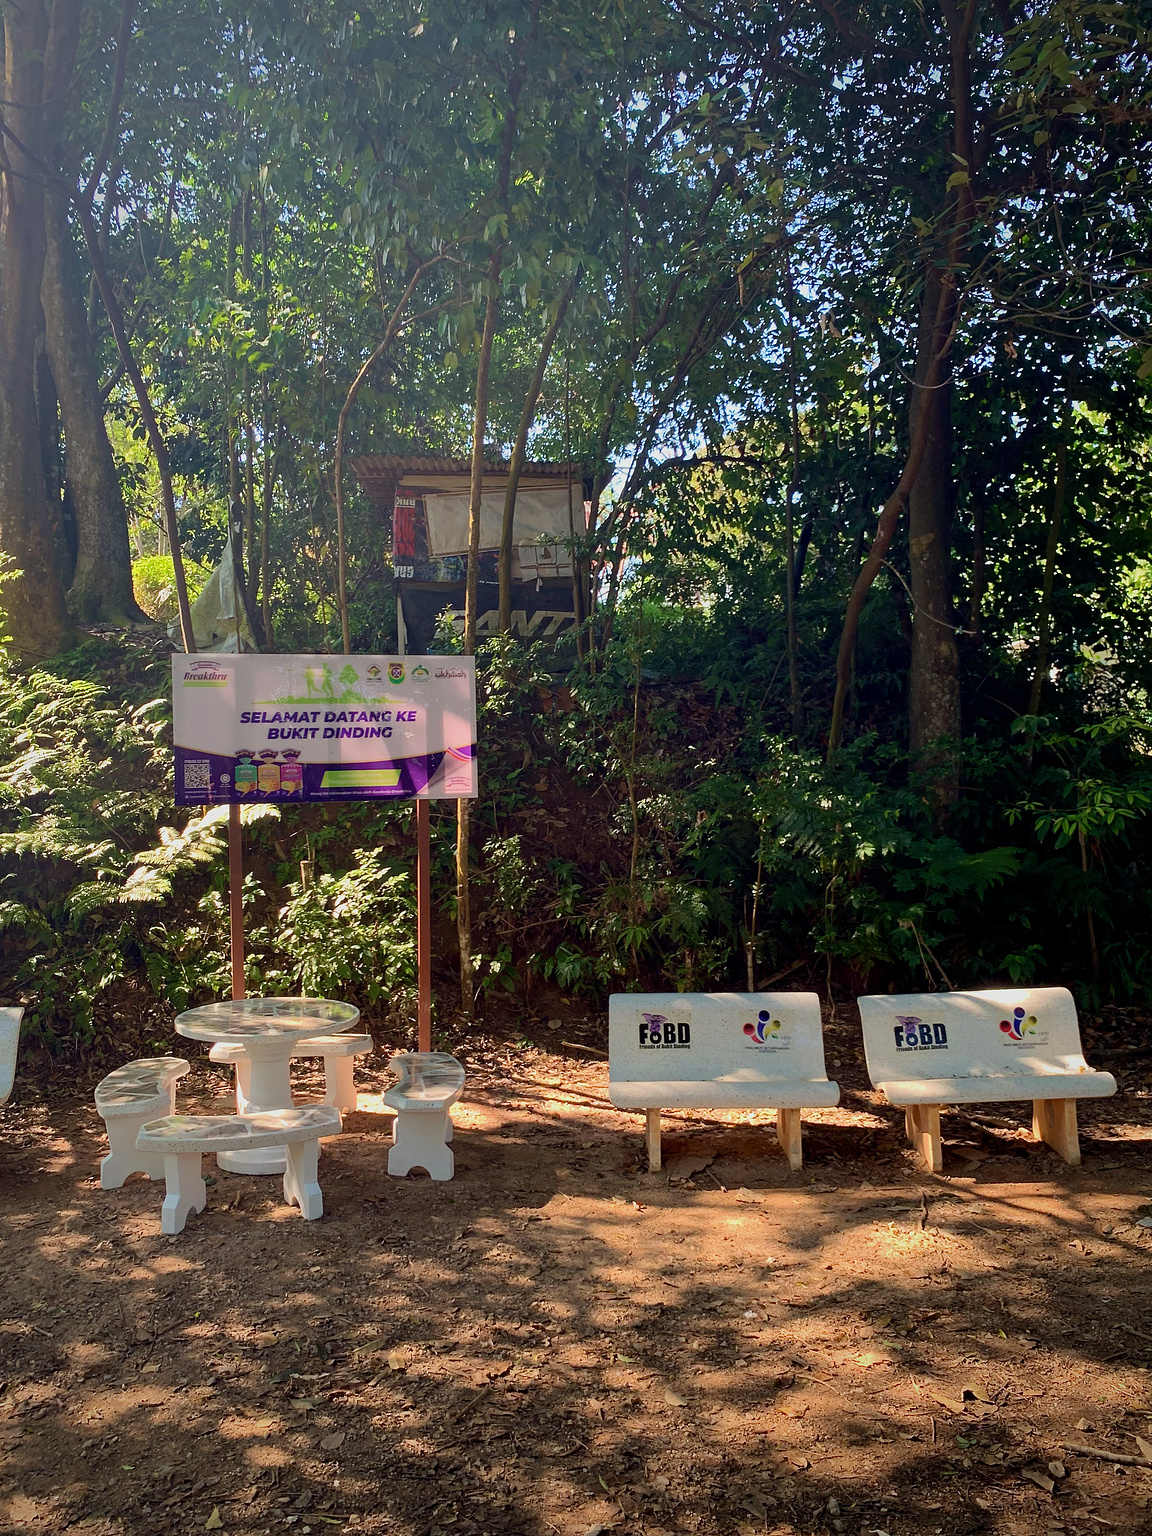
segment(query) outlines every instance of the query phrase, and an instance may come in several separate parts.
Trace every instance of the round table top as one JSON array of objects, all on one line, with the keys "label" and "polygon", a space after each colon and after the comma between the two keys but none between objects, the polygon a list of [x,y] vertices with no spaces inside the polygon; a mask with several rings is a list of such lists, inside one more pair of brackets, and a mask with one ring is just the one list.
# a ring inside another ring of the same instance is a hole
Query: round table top
[{"label": "round table top", "polygon": [[219,1002],[183,1011],[175,1020],[175,1030],[187,1038],[212,1041],[226,1040],[292,1040],[301,1036],[348,1031],[358,1020],[361,1012],[355,1006],[337,1001],[295,998],[249,998]]}]

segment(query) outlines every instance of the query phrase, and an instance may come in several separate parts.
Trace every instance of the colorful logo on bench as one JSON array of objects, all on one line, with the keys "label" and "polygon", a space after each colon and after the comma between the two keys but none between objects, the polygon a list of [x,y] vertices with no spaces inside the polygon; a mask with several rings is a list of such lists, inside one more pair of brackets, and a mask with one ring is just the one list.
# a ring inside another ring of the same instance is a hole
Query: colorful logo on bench
[{"label": "colorful logo on bench", "polygon": [[999,1026],[1000,1031],[1009,1036],[1012,1041],[1019,1042],[1024,1041],[1026,1036],[1036,1034],[1038,1022],[1037,1017],[1030,1015],[1026,1015],[1024,1007],[1014,1007],[1012,1018],[1000,1021]]},{"label": "colorful logo on bench", "polygon": [[691,1029],[689,1023],[671,1021],[663,1015],[654,1013],[642,1013],[642,1022],[639,1026],[639,1049],[687,1049],[691,1047]]},{"label": "colorful logo on bench", "polygon": [[782,1026],[779,1019],[772,1020],[768,1010],[760,1010],[756,1022],[748,1022],[743,1025],[743,1033],[758,1043],[765,1043],[778,1035]]},{"label": "colorful logo on bench", "polygon": [[926,1023],[916,1016],[906,1016],[896,1015],[898,1022],[894,1028],[895,1046],[898,1051],[913,1051],[946,1049],[948,1045],[947,1031],[944,1023]]}]

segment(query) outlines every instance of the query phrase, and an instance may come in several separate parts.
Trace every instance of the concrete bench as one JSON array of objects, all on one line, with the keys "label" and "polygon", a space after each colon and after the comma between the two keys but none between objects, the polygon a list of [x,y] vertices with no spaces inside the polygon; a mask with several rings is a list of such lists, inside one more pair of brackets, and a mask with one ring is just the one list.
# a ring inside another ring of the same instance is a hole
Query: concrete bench
[{"label": "concrete bench", "polygon": [[96,1110],[104,1121],[110,1149],[100,1164],[100,1184],[103,1189],[120,1188],[131,1173],[139,1172],[154,1180],[164,1177],[163,1158],[136,1150],[137,1135],[144,1124],[160,1115],[172,1113],[175,1107],[176,1082],[190,1071],[190,1062],[173,1056],[130,1061],[104,1077],[94,1091]]},{"label": "concrete bench", "polygon": [[317,1220],[323,1213],[322,1195],[317,1179],[318,1137],[340,1134],[341,1114],[333,1105],[310,1104],[287,1109],[232,1116],[165,1116],[143,1125],[136,1139],[141,1154],[162,1157],[166,1187],[161,1223],[162,1232],[173,1235],[183,1230],[189,1213],[202,1211],[207,1200],[201,1168],[202,1153],[285,1145],[287,1152],[287,1169],[282,1180],[286,1203],[298,1205],[305,1219]]},{"label": "concrete bench", "polygon": [[873,1084],[892,1104],[905,1107],[906,1133],[930,1170],[941,1172],[940,1109],[948,1104],[1033,1100],[1033,1135],[1052,1146],[1070,1165],[1080,1164],[1075,1100],[1113,1095],[1117,1086],[1113,1075],[1091,1068],[1084,1059],[1074,1001],[1069,990],[1055,987],[927,994],[868,996],[858,998],[868,1070]]},{"label": "concrete bench", "polygon": [[661,1110],[670,1108],[741,1109],[775,1108],[777,1137],[794,1171],[802,1167],[801,1112],[803,1108],[832,1107],[839,1102],[839,1086],[826,1077],[819,999],[815,993],[612,994],[609,1001],[609,1098],[617,1108],[645,1110],[649,1170],[661,1168]]},{"label": "concrete bench", "polygon": [[387,1065],[399,1075],[399,1081],[383,1093],[383,1102],[395,1111],[394,1143],[389,1153],[388,1171],[391,1176],[404,1176],[415,1167],[423,1167],[434,1181],[450,1180],[454,1173],[454,1155],[448,1144],[452,1138],[451,1107],[459,1098],[465,1084],[465,1069],[456,1058],[445,1052],[399,1053]]},{"label": "concrete bench", "polygon": [[23,1007],[2,1007],[0,1011],[0,1105],[6,1102],[13,1088],[21,1021],[24,1011]]},{"label": "concrete bench", "polygon": [[[325,1036],[307,1037],[295,1043],[291,1053],[292,1059],[322,1057],[324,1061],[325,1081],[324,1103],[333,1105],[343,1113],[354,1112],[358,1106],[354,1075],[354,1059],[373,1052],[374,1042],[367,1034],[335,1034]],[[235,1091],[237,1114],[246,1112],[250,1090],[250,1060],[243,1041],[225,1039],[212,1044],[208,1058],[216,1064],[232,1064],[235,1069]]]}]

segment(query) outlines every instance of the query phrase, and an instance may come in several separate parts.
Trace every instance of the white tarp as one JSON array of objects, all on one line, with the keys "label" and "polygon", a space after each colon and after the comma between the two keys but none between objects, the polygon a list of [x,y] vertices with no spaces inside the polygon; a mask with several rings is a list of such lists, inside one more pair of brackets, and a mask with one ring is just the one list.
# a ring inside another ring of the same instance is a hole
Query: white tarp
[{"label": "white tarp", "polygon": [[[569,489],[565,484],[556,489],[518,491],[515,508],[514,543],[518,544],[544,537],[554,541],[569,538]],[[469,493],[426,494],[424,498],[427,520],[430,555],[466,554],[469,548],[468,525]],[[505,495],[499,491],[484,493],[481,500],[480,549],[489,551],[500,548]],[[571,487],[572,528],[577,535],[584,531],[585,521],[582,482],[576,480]]]}]

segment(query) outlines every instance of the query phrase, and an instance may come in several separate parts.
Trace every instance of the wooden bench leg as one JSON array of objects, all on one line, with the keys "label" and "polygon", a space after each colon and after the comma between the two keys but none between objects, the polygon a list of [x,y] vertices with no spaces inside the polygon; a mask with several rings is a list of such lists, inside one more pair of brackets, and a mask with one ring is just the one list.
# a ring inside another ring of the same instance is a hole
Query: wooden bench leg
[{"label": "wooden bench leg", "polygon": [[1052,1147],[1069,1165],[1078,1166],[1081,1161],[1077,1122],[1076,1099],[1035,1099],[1033,1103],[1033,1131],[1036,1138]]},{"label": "wooden bench leg", "polygon": [[937,1104],[909,1106],[906,1110],[906,1126],[911,1143],[929,1170],[935,1172],[942,1172],[942,1153],[940,1133],[940,1114],[942,1106]]},{"label": "wooden bench leg", "polygon": [[189,1214],[203,1210],[206,1203],[206,1188],[201,1173],[201,1154],[197,1152],[178,1153],[165,1153],[164,1158],[166,1193],[161,1214],[161,1232],[174,1236],[183,1230]]},{"label": "wooden bench leg", "polygon": [[646,1122],[646,1144],[648,1159],[648,1167],[650,1172],[660,1171],[662,1167],[661,1126],[661,1108],[647,1108],[645,1112]]},{"label": "wooden bench leg", "polygon": [[788,1159],[792,1171],[799,1171],[802,1167],[802,1136],[801,1111],[796,1108],[781,1108],[776,1111],[776,1133],[778,1142]]},{"label": "wooden bench leg", "polygon": [[326,1091],[323,1101],[340,1109],[342,1113],[354,1112],[358,1108],[357,1093],[354,1081],[354,1058],[345,1056],[325,1056],[324,1061]]},{"label": "wooden bench leg", "polygon": [[318,1220],[323,1214],[322,1192],[318,1183],[318,1166],[319,1144],[317,1139],[287,1144],[287,1165],[283,1180],[284,1197],[287,1203],[298,1205],[305,1219]]}]

